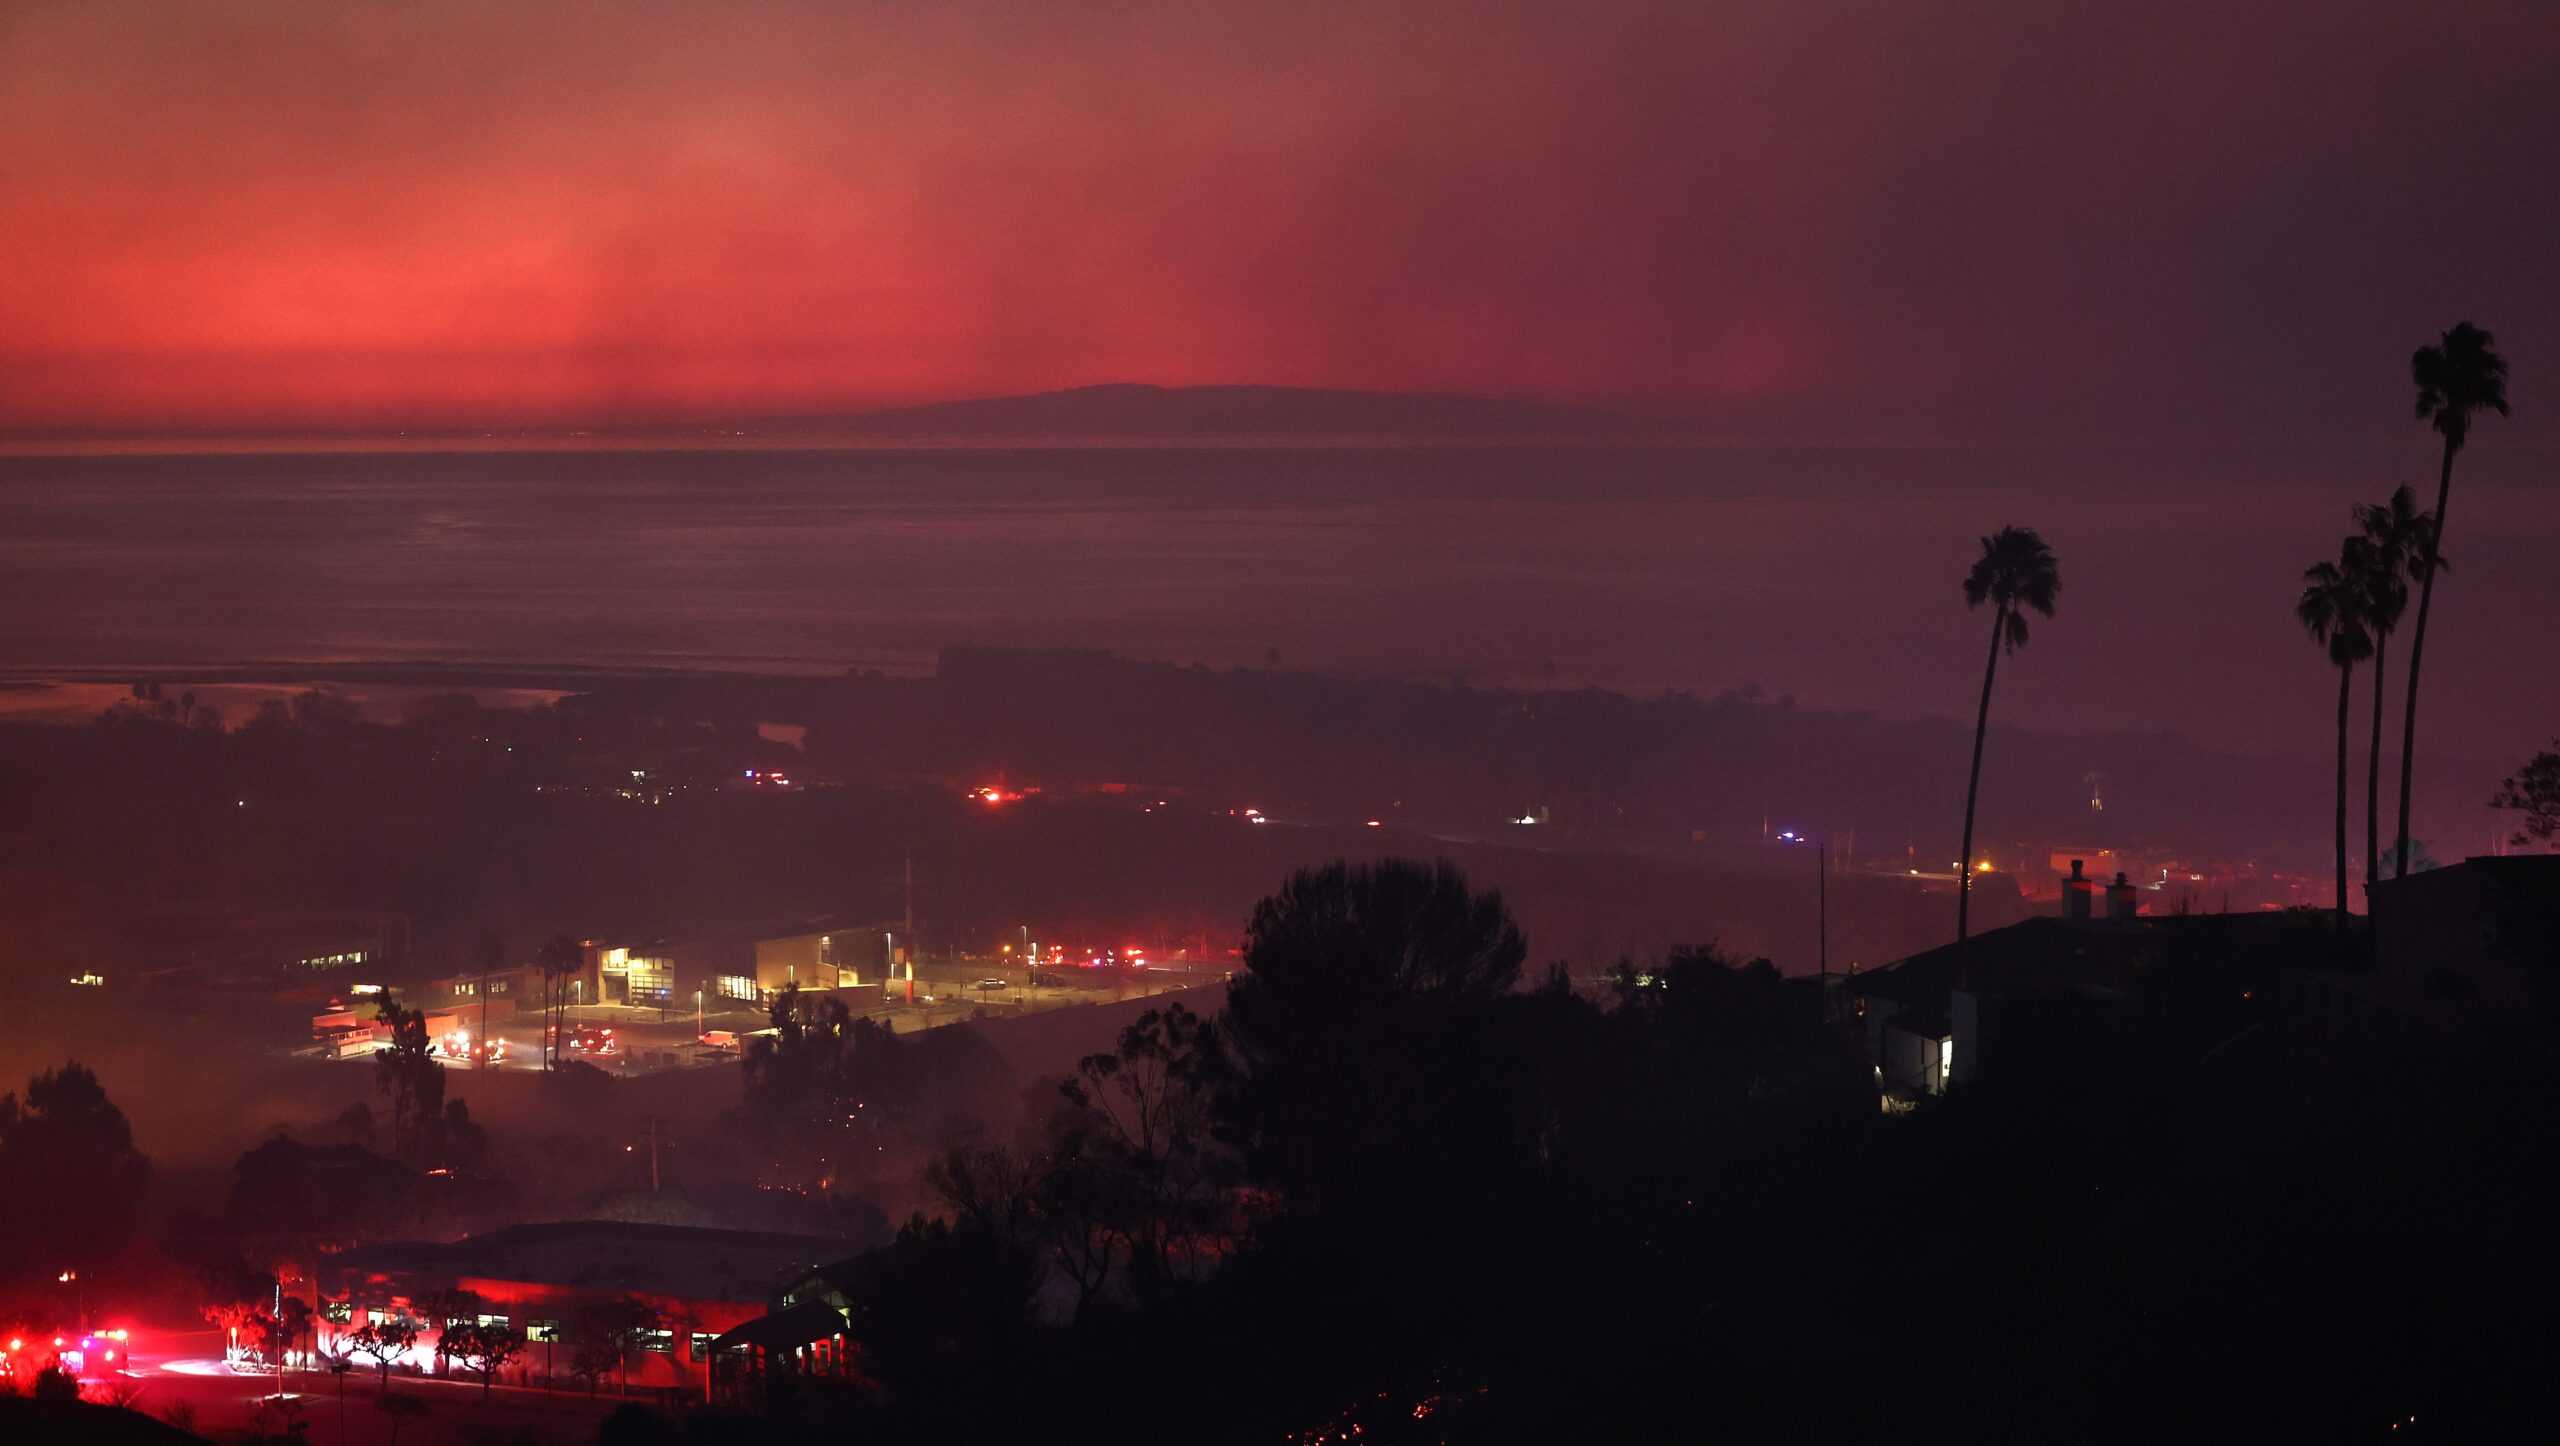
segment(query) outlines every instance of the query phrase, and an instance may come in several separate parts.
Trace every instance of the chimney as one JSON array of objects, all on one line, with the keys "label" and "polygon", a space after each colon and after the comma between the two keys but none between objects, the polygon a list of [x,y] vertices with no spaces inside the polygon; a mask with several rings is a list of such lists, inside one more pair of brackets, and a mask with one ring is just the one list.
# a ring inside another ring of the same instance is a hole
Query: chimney
[{"label": "chimney", "polygon": [[2067,922],[2084,925],[2091,922],[2094,882],[2084,874],[2084,860],[2074,858],[2071,864],[2071,873],[2064,883],[2064,916]]},{"label": "chimney", "polygon": [[2137,890],[2129,883],[2125,873],[2118,871],[2112,884],[2105,889],[2107,904],[2107,920],[2114,924],[2129,924],[2134,921],[2138,909]]}]

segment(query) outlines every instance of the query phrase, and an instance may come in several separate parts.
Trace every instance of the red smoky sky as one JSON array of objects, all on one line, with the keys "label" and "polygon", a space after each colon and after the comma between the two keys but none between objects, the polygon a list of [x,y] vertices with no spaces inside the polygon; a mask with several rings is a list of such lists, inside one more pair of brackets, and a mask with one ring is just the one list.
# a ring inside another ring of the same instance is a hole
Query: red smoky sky
[{"label": "red smoky sky", "polygon": [[2277,437],[2405,428],[2407,351],[2458,318],[2477,318],[2514,357],[2560,355],[2560,6],[2355,0],[1973,3],[1576,0],[1555,4],[988,0],[977,3],[205,3],[15,0],[0,10],[0,425],[627,421],[849,407],[1117,380],[1274,383],[1465,391],[1672,411],[1739,434],[1825,440]]}]

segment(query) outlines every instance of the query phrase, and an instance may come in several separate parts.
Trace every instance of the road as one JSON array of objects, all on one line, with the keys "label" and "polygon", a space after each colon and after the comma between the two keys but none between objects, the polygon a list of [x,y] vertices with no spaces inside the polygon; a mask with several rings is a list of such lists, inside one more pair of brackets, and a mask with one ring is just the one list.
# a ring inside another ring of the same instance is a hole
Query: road
[{"label": "road", "polygon": [[[300,1419],[316,1446],[390,1446],[393,1419],[376,1405],[381,1392],[375,1371],[361,1367],[342,1376],[323,1371],[287,1371],[282,1402],[277,1402],[275,1376],[234,1374],[222,1361],[220,1334],[208,1330],[153,1336],[149,1347],[137,1346],[122,1372],[83,1380],[83,1394],[91,1400],[119,1403],[217,1438],[264,1424],[272,1431]],[[432,1446],[449,1440],[498,1439],[569,1443],[592,1442],[600,1419],[623,1402],[608,1388],[598,1396],[501,1385],[487,1391],[474,1381],[394,1375],[390,1391],[424,1400],[428,1414],[399,1433],[403,1446]]]}]

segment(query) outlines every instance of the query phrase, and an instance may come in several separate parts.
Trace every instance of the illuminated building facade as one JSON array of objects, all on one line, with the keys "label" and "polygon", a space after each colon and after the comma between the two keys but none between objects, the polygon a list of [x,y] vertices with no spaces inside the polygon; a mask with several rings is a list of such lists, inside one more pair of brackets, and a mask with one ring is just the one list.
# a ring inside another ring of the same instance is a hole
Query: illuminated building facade
[{"label": "illuminated building facade", "polygon": [[[632,1386],[705,1390],[713,1342],[723,1333],[765,1314],[778,1291],[847,1251],[847,1243],[806,1236],[604,1221],[519,1225],[451,1242],[394,1242],[363,1246],[324,1258],[318,1274],[324,1350],[334,1349],[334,1338],[377,1318],[422,1318],[416,1303],[438,1290],[467,1289],[488,1302],[484,1321],[525,1331],[527,1350],[499,1379],[524,1383],[566,1376],[581,1308],[627,1300],[643,1302],[654,1318],[622,1365]],[[431,1371],[435,1344],[428,1332],[410,1353],[408,1364]]]}]

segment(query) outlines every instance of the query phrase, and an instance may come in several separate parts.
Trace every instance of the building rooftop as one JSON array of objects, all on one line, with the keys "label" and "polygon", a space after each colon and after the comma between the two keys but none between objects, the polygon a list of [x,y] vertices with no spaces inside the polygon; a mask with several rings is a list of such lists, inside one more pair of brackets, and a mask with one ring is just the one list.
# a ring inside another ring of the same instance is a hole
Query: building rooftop
[{"label": "building rooftop", "polygon": [[716,1339],[714,1350],[725,1350],[735,1346],[752,1346],[772,1352],[786,1351],[839,1335],[847,1328],[844,1314],[821,1300],[811,1299],[743,1323]]},{"label": "building rooftop", "polygon": [[[2264,912],[2147,916],[2123,922],[2076,923],[2052,916],[2034,917],[1974,936],[1970,941],[1972,991],[1982,995],[2037,988],[2129,990],[2138,971],[2158,963],[2226,968],[2235,976],[2274,967],[2328,962],[2334,947],[2324,923],[2311,927],[2292,913]],[[1848,978],[1845,987],[1857,994],[1910,1006],[1945,1006],[1954,991],[1966,953],[1950,943]]]},{"label": "building rooftop", "polygon": [[1952,1020],[1948,1010],[1937,1007],[1923,1007],[1899,1011],[1885,1021],[1885,1028],[1903,1031],[1925,1039],[1945,1039],[1952,1033]]},{"label": "building rooftop", "polygon": [[328,1257],[325,1267],[334,1272],[452,1280],[466,1277],[688,1299],[764,1304],[781,1284],[845,1253],[844,1242],[809,1236],[610,1221],[577,1221],[520,1225],[448,1242],[390,1242],[360,1247]]}]

